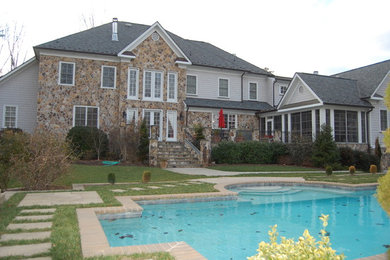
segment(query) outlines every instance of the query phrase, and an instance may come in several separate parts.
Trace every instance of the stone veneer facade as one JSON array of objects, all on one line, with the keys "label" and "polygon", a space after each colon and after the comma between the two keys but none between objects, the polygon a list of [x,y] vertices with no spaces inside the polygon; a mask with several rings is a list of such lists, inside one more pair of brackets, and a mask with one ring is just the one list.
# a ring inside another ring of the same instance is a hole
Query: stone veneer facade
[{"label": "stone veneer facade", "polygon": [[[38,127],[65,135],[73,126],[73,107],[77,105],[82,106],[94,106],[99,107],[99,126],[103,131],[108,132],[113,128],[126,125],[123,113],[128,108],[138,108],[138,120],[142,121],[143,109],[158,109],[163,111],[163,130],[162,135],[164,141],[166,137],[166,110],[177,110],[177,140],[182,142],[185,117],[183,102],[185,98],[186,71],[174,63],[178,58],[161,36],[157,42],[149,37],[133,50],[136,57],[134,60],[113,62],[81,58],[75,58],[41,55],[39,65],[39,82],[37,118]],[[163,101],[143,101],[143,77],[145,69],[163,72]],[[75,86],[64,86],[58,84],[59,70],[59,61],[75,62]],[[128,73],[128,68],[135,68],[139,70],[139,85],[138,100],[127,99]],[[103,65],[116,67],[116,89],[101,88],[101,69]],[[167,102],[167,77],[169,71],[177,74],[177,102]]]}]

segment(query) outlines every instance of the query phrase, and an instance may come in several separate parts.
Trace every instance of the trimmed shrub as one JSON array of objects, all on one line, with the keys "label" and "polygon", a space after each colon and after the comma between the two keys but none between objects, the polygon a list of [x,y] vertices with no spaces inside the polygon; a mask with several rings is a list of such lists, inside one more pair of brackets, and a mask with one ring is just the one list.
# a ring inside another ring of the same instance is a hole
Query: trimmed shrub
[{"label": "trimmed shrub", "polygon": [[315,166],[320,167],[334,163],[339,161],[339,152],[335,142],[333,139],[331,127],[324,124],[321,128],[320,134],[317,136],[315,141],[313,145],[313,152],[311,158]]},{"label": "trimmed shrub", "polygon": [[349,168],[349,172],[351,175],[355,174],[356,170],[355,166],[350,166]]},{"label": "trimmed shrub", "polygon": [[354,151],[349,147],[340,147],[339,149],[340,159],[340,163],[345,166],[354,165],[355,163]]},{"label": "trimmed shrub", "polygon": [[212,159],[217,163],[224,163],[235,164],[242,163],[265,164],[270,164],[277,163],[279,156],[287,154],[286,146],[282,143],[266,143],[254,141],[247,141],[243,142],[236,143],[232,142],[222,142],[212,149]]},{"label": "trimmed shrub", "polygon": [[354,157],[356,168],[357,168],[366,172],[368,172],[371,164],[379,165],[379,161],[376,155],[370,154],[366,152],[358,151],[354,151]]},{"label": "trimmed shrub", "polygon": [[142,175],[142,181],[143,183],[147,183],[150,182],[151,178],[151,172],[149,171],[144,171]]},{"label": "trimmed shrub", "polygon": [[289,154],[292,161],[295,165],[302,165],[304,161],[311,157],[312,153],[313,145],[311,138],[297,136],[293,136],[292,138],[292,142],[288,144],[287,143],[288,154]]},{"label": "trimmed shrub", "polygon": [[332,166],[326,166],[325,171],[327,176],[328,174],[328,176],[332,175],[333,171]]},{"label": "trimmed shrub", "polygon": [[377,166],[375,165],[370,165],[370,173],[372,174],[376,174],[377,172]]},{"label": "trimmed shrub", "polygon": [[94,127],[79,126],[75,126],[68,132],[67,136],[67,140],[69,140],[72,148],[76,156],[77,156],[81,159],[98,159],[105,156],[108,150],[108,139],[106,134],[101,130]]},{"label": "trimmed shrub", "polygon": [[115,184],[116,178],[115,174],[113,173],[109,173],[107,177],[108,183],[113,184],[111,185]]}]

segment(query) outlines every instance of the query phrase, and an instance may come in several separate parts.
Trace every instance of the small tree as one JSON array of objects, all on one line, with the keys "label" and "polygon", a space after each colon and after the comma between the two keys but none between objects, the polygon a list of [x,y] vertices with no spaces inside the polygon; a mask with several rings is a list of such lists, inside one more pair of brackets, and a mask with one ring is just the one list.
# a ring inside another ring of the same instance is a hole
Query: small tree
[{"label": "small tree", "polygon": [[323,167],[333,164],[339,160],[339,152],[335,142],[333,139],[331,127],[325,124],[321,125],[321,130],[315,141],[313,145],[313,149],[312,160],[315,166],[319,167]]},{"label": "small tree", "polygon": [[141,162],[146,163],[147,163],[148,158],[149,154],[149,141],[148,128],[147,128],[145,120],[143,120],[142,125],[141,123],[139,134],[140,132],[140,137],[138,149],[138,157]]},{"label": "small tree", "polygon": [[59,177],[65,174],[71,165],[71,161],[73,158],[73,153],[68,142],[67,142],[55,135],[45,132],[36,132],[33,134],[28,136],[28,139],[24,149],[26,150],[22,153],[17,153],[11,160],[15,174],[27,190],[37,190],[46,189]]},{"label": "small tree", "polygon": [[17,155],[21,155],[25,153],[25,146],[27,143],[27,135],[21,132],[22,131],[18,131],[7,129],[0,132],[0,189],[2,193],[7,189],[9,181],[12,176],[14,166],[14,162],[12,159]]},{"label": "small tree", "polygon": [[101,130],[94,127],[89,127],[90,134],[91,136],[90,137],[92,140],[92,145],[96,153],[97,159],[98,160],[100,160],[100,156],[105,154],[108,149],[108,141],[107,134]]},{"label": "small tree", "polygon": [[195,145],[199,150],[200,148],[200,141],[204,139],[205,139],[205,137],[203,133],[204,129],[204,128],[201,124],[197,124],[194,126],[195,138],[195,143],[196,141]]}]

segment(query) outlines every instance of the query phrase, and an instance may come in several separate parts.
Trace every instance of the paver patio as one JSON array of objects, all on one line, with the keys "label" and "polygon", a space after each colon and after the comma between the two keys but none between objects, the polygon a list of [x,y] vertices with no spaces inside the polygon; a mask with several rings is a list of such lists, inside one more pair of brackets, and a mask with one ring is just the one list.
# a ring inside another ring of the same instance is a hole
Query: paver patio
[{"label": "paver patio", "polygon": [[27,206],[41,206],[64,205],[82,204],[99,203],[103,203],[102,199],[99,196],[96,191],[87,191],[83,192],[64,192],[42,193],[28,193],[23,200],[19,203],[18,207]]}]

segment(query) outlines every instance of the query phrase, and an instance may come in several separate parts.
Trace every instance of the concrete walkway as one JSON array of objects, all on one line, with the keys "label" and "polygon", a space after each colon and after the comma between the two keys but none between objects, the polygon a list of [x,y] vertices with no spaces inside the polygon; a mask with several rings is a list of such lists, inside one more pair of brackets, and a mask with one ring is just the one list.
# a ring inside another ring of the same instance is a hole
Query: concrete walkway
[{"label": "concrete walkway", "polygon": [[[224,171],[216,170],[205,168],[167,168],[166,170],[178,173],[190,175],[198,175],[213,176],[217,177],[218,176],[232,176],[246,174],[277,174],[284,173],[301,172],[299,171],[283,171],[263,172],[238,172]],[[324,173],[324,171],[302,171],[305,173]]]}]

